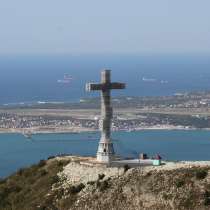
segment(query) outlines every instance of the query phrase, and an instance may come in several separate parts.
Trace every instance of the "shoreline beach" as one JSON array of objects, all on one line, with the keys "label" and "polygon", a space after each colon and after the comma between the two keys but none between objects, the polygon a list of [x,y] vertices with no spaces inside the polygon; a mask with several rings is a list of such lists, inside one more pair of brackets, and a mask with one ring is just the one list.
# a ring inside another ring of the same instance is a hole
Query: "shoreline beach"
[{"label": "shoreline beach", "polygon": [[[62,133],[77,133],[94,132],[98,132],[101,130],[91,128],[79,127],[74,127],[68,128],[62,127],[62,128],[42,127],[31,127],[33,128],[14,129],[4,129],[0,128],[0,134],[7,133],[25,133],[29,132],[33,134],[39,134]],[[142,131],[149,130],[167,130],[171,131],[175,130],[186,131],[192,131],[196,130],[209,131],[210,129],[210,128],[191,128],[182,126],[164,125],[156,125],[158,126],[140,127],[139,127],[131,129],[113,129],[113,132],[121,131],[128,132]]]}]

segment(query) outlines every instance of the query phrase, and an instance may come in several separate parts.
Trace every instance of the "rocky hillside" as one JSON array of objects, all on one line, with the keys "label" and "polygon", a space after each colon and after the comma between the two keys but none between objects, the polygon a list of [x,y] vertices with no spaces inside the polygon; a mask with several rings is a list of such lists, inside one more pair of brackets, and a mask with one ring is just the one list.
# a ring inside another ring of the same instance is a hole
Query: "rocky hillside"
[{"label": "rocky hillside", "polygon": [[210,167],[206,165],[201,166],[190,164],[186,165],[182,164],[175,168],[166,166],[153,168],[155,167],[129,169],[126,167],[119,169],[108,169],[102,166],[93,166],[81,165],[79,160],[68,157],[63,158],[57,158],[46,161],[42,161],[38,164],[26,169],[22,169],[6,179],[0,181],[0,210],[45,210],[98,209],[104,210],[111,209],[127,210],[132,209],[153,210],[180,210],[185,209],[194,210],[199,210],[210,209]]}]

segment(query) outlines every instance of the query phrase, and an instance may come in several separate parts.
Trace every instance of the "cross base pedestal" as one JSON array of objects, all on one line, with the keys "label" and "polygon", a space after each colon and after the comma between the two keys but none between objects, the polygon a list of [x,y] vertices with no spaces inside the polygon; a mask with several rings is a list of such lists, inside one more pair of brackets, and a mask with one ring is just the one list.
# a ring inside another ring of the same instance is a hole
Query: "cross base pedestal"
[{"label": "cross base pedestal", "polygon": [[101,153],[97,152],[97,161],[101,163],[109,163],[113,161],[114,159],[115,161],[114,156],[114,155],[107,154],[105,153]]},{"label": "cross base pedestal", "polygon": [[105,163],[108,163],[114,160],[114,151],[113,144],[110,142],[108,142],[100,141],[98,148],[97,155],[97,161]]}]

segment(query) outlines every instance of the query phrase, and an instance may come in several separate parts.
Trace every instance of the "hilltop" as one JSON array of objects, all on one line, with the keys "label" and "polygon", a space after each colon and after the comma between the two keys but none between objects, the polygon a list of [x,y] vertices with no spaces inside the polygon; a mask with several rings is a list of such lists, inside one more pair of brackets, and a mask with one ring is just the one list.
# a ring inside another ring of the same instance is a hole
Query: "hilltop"
[{"label": "hilltop", "polygon": [[126,167],[118,169],[116,168],[109,168],[99,165],[92,166],[84,164],[87,158],[71,157],[59,157],[40,161],[39,164],[18,171],[9,177],[0,181],[0,209],[5,210],[13,209],[14,210],[45,210],[98,209],[118,209],[122,210],[135,209],[151,210],[190,209],[202,210],[210,208],[210,162],[185,162],[171,163],[158,167],[149,167],[130,169]]}]

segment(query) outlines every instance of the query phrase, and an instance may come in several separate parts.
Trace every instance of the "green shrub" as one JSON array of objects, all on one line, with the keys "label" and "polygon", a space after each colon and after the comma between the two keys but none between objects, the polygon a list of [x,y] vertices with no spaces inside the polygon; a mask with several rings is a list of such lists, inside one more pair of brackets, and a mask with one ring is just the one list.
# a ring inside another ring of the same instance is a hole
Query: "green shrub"
[{"label": "green shrub", "polygon": [[128,166],[127,164],[123,166],[124,170],[124,173],[128,171],[130,169],[129,164]]},{"label": "green shrub", "polygon": [[[48,162],[44,161],[40,161],[39,164],[31,166],[31,167],[18,170],[17,173],[12,175],[4,180],[0,184],[0,210],[36,210],[47,209],[47,210],[51,209],[55,210],[57,208],[53,205],[57,197],[57,194],[50,194],[48,197],[49,192],[51,192],[52,184],[57,183],[59,180],[57,173],[61,171],[67,162],[66,160],[62,161],[53,160]],[[47,163],[47,167],[43,167],[46,165]]]},{"label": "green shrub", "polygon": [[0,177],[0,185],[5,183],[6,181],[6,179],[1,179]]},{"label": "green shrub", "polygon": [[57,163],[58,167],[62,167],[66,165],[71,161],[68,160],[61,160],[63,161],[58,161]]},{"label": "green shrub", "polygon": [[172,199],[173,195],[172,197],[172,194],[169,194],[164,192],[162,195],[163,199],[166,200]]},{"label": "green shrub", "polygon": [[206,190],[203,195],[204,199],[204,204],[205,206],[209,206],[210,204],[210,192]]},{"label": "green shrub", "polygon": [[206,197],[210,197],[210,192],[206,190],[204,193],[204,199]]},{"label": "green shrub", "polygon": [[11,184],[9,191],[13,193],[17,193],[21,191],[23,189],[19,186],[14,184],[12,186]]},{"label": "green shrub", "polygon": [[109,184],[107,180],[101,182],[97,181],[97,187],[98,187],[100,191],[102,191],[106,190],[109,186]]},{"label": "green shrub", "polygon": [[209,206],[210,204],[210,198],[209,197],[205,197],[207,198],[204,198],[204,204],[205,206]]},{"label": "green shrub", "polygon": [[17,171],[17,175],[21,176],[24,172],[25,170],[25,168],[21,168]]},{"label": "green shrub", "polygon": [[53,184],[59,182],[59,177],[57,175],[53,175],[55,176],[50,177],[50,183]]},{"label": "green shrub", "polygon": [[148,177],[152,175],[152,173],[151,172],[147,172],[146,176]]},{"label": "green shrub", "polygon": [[80,185],[75,186],[71,186],[69,191],[73,194],[77,194],[78,193],[84,188],[85,188],[85,185],[82,183],[78,184]]},{"label": "green shrub", "polygon": [[40,176],[44,176],[47,175],[47,171],[44,169],[43,169],[39,171]]},{"label": "green shrub", "polygon": [[51,160],[49,159],[54,159],[56,157],[54,156],[50,156],[46,159]]},{"label": "green shrub", "polygon": [[183,187],[182,186],[185,184],[184,180],[181,180],[179,179],[175,181],[175,184],[177,188]]},{"label": "green shrub", "polygon": [[42,167],[46,165],[46,161],[44,160],[40,160],[38,164],[38,167]]},{"label": "green shrub", "polygon": [[206,178],[207,174],[208,176],[208,171],[205,169],[200,169],[196,171],[195,174],[196,178],[200,180]]},{"label": "green shrub", "polygon": [[105,176],[105,174],[98,174],[98,180],[102,180]]},{"label": "green shrub", "polygon": [[87,184],[90,185],[94,185],[95,183],[95,181],[88,181]]}]

